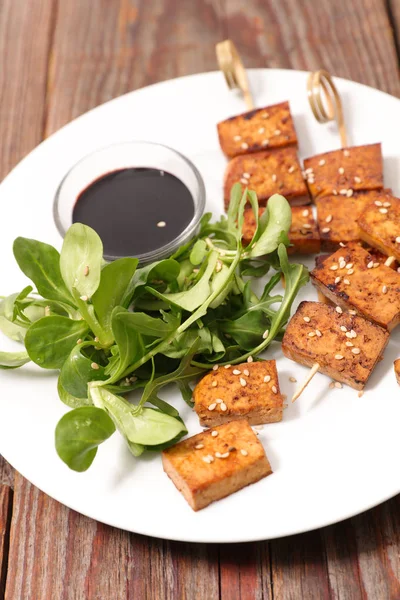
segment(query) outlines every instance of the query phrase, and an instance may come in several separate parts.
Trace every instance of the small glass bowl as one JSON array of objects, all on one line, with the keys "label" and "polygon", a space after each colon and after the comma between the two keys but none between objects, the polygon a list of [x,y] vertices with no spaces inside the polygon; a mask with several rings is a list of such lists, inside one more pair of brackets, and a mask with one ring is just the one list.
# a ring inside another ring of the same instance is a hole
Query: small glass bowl
[{"label": "small glass bowl", "polygon": [[[125,168],[146,167],[165,171],[175,176],[183,182],[191,193],[194,204],[194,217],[178,237],[159,248],[136,256],[140,264],[144,265],[168,257],[197,233],[199,225],[205,206],[205,188],[203,179],[198,170],[191,161],[177,151],[162,144],[142,141],[115,143],[114,144],[95,151],[87,155],[75,164],[67,173],[61,182],[56,192],[53,209],[54,219],[58,230],[63,237],[68,229],[72,225],[73,209],[80,194],[96,180],[109,173]],[[114,260],[121,257],[104,255],[106,260]]]}]

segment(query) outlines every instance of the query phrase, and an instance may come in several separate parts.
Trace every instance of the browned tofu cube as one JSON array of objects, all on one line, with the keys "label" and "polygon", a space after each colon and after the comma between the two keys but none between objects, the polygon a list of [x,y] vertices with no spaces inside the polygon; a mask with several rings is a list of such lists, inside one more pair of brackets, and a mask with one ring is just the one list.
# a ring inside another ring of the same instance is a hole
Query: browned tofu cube
[{"label": "browned tofu cube", "polygon": [[297,146],[297,137],[288,101],[275,105],[253,110],[230,118],[217,124],[220,145],[222,150],[227,157],[232,158],[239,155],[255,152],[269,148],[285,147],[290,145]]},{"label": "browned tofu cube", "polygon": [[260,206],[265,205],[272,194],[277,193],[282,195],[292,204],[306,204],[310,202],[307,187],[303,178],[295,147],[288,148],[243,155],[232,159],[228,164],[225,172],[224,185],[224,192],[225,208],[229,207],[230,192],[233,185],[238,182],[256,192]]},{"label": "browned tofu cube", "polygon": [[374,261],[373,256],[362,247],[355,244],[351,247],[341,248],[323,261],[322,265],[315,268],[311,273],[311,279],[314,284],[322,293],[339,306],[346,309],[355,309],[358,313],[382,326],[390,331],[400,322],[400,273],[384,265]]},{"label": "browned tofu cube", "polygon": [[370,245],[378,249],[387,256],[393,256],[400,261],[400,199],[395,197],[390,194],[382,194],[373,202],[367,205],[361,214],[358,220],[358,224],[361,238]]},{"label": "browned tofu cube", "polygon": [[[292,206],[292,222],[289,234],[289,239],[291,244],[288,248],[288,254],[307,254],[318,253],[320,250],[320,239],[318,230],[311,208],[306,208],[298,206]],[[250,243],[255,232],[256,225],[253,210],[249,207],[244,213],[243,236],[243,243],[246,245]],[[263,214],[265,207],[259,208],[259,217]]]},{"label": "browned tofu cube", "polygon": [[379,189],[383,189],[383,165],[381,149],[381,144],[371,144],[332,151],[314,156],[304,160],[305,173],[309,189],[314,200],[323,197],[337,194],[346,197],[351,197],[354,191]]},{"label": "browned tofu cube", "polygon": [[360,230],[357,222],[362,212],[369,204],[380,196],[380,190],[371,190],[355,192],[352,196],[348,198],[341,195],[331,195],[320,198],[315,201],[317,209],[317,218],[321,239],[321,248],[325,251],[334,251],[338,249],[341,243],[346,243],[360,240]]},{"label": "browned tofu cube", "polygon": [[190,505],[196,511],[202,509],[211,503],[227,496],[271,474],[272,470],[262,445],[246,420],[242,419],[226,423],[214,429],[206,431],[180,442],[162,453],[163,468]]},{"label": "browned tofu cube", "polygon": [[397,382],[400,386],[400,359],[396,359],[394,362],[394,369]]},{"label": "browned tofu cube", "polygon": [[282,349],[285,356],[299,363],[310,367],[315,363],[319,363],[319,371],[338,381],[360,390],[364,387],[374,367],[380,359],[389,339],[389,335],[384,329],[362,317],[346,313],[338,313],[335,308],[321,303],[304,301],[300,305],[287,326],[282,343]]},{"label": "browned tofu cube", "polygon": [[[374,263],[383,264],[387,263],[388,257],[375,248],[372,248],[361,241],[355,241],[344,244],[340,241],[339,247],[343,248],[344,247],[352,248],[356,246],[359,246],[365,249],[371,256]],[[316,267],[320,266],[323,262],[331,254],[323,254],[315,257],[315,263]],[[391,261],[389,265],[391,269],[397,270],[400,266],[397,261]]]},{"label": "browned tofu cube", "polygon": [[200,425],[211,427],[225,422],[245,417],[253,425],[276,422],[282,420],[283,399],[280,393],[278,377],[275,360],[239,364],[228,368],[221,367],[208,373],[196,386],[193,394],[194,408],[200,420]]}]

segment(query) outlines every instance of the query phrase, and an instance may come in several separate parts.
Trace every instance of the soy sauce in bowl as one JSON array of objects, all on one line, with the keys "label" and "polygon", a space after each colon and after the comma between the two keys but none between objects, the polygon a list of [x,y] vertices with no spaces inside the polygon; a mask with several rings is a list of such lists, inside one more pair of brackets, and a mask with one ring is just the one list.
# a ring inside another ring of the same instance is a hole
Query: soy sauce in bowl
[{"label": "soy sauce in bowl", "polygon": [[91,226],[101,236],[105,255],[114,257],[135,256],[152,252],[174,241],[185,229],[193,219],[195,211],[192,195],[184,183],[173,174],[158,169],[141,167],[121,169],[105,175],[91,184],[79,195],[73,210],[72,220]]},{"label": "soy sauce in bowl", "polygon": [[105,259],[112,260],[122,257],[137,257],[142,266],[171,256],[179,247],[187,242],[197,233],[205,206],[205,189],[202,177],[192,162],[180,153],[166,146],[150,142],[122,142],[100,149],[84,157],[68,171],[57,190],[54,203],[54,217],[57,228],[63,237],[73,223],[80,222],[93,228],[102,239]]}]

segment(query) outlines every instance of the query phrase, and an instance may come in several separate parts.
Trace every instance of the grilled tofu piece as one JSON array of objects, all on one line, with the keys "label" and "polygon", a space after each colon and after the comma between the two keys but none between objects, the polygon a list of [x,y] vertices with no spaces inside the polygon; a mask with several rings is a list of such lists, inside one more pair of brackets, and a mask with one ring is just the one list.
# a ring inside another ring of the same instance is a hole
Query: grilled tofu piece
[{"label": "grilled tofu piece", "polygon": [[[365,249],[371,256],[374,263],[374,266],[378,266],[378,264],[385,264],[388,258],[387,256],[375,248],[372,248],[360,240],[360,241],[349,242],[346,244],[340,243],[340,248],[353,248],[358,246]],[[326,258],[330,256],[330,254],[321,254],[315,258],[315,263],[316,267],[320,266]],[[396,270],[398,269],[400,265],[396,260],[389,265],[391,269]]]},{"label": "grilled tofu piece", "polygon": [[383,189],[383,163],[380,143],[337,150],[317,155],[304,160],[305,173],[312,198],[316,200],[323,197],[337,194],[347,198],[352,196],[354,191]]},{"label": "grilled tofu piece", "polygon": [[251,425],[270,423],[282,420],[283,400],[280,390],[275,360],[245,363],[227,368],[221,367],[208,373],[196,386],[193,393],[194,407],[202,426],[212,427],[228,421],[245,417]]},{"label": "grilled tofu piece", "polygon": [[400,199],[395,197],[390,194],[381,194],[374,202],[370,203],[365,207],[358,220],[358,224],[361,238],[368,244],[378,249],[387,256],[393,256],[400,261]]},{"label": "grilled tofu piece", "polygon": [[310,276],[314,285],[331,300],[340,307],[347,309],[354,309],[360,314],[390,331],[400,322],[400,273],[384,265],[374,261],[373,256],[359,245],[355,244],[351,247],[347,246],[336,251],[311,272]]},{"label": "grilled tofu piece", "polygon": [[[318,253],[320,250],[320,239],[318,230],[311,208],[307,208],[298,206],[292,206],[292,222],[289,234],[289,239],[291,244],[288,248],[288,254],[307,254]],[[256,225],[253,210],[249,207],[244,214],[243,237],[243,242],[245,245],[249,244],[255,232]],[[265,207],[259,208],[259,217],[263,214]]]},{"label": "grilled tofu piece", "polygon": [[286,329],[282,343],[282,349],[285,356],[299,363],[311,367],[315,362],[320,365],[319,371],[338,381],[359,390],[363,389],[372,371],[381,357],[389,339],[389,335],[384,329],[362,317],[348,313],[338,312],[336,308],[317,302],[303,301],[290,321]]},{"label": "grilled tofu piece", "polygon": [[302,205],[310,202],[307,187],[303,178],[295,147],[289,147],[281,149],[272,150],[239,156],[232,159],[228,164],[225,172],[224,185],[224,194],[225,208],[229,207],[230,192],[233,185],[238,182],[256,192],[260,206],[265,206],[270,196],[276,193],[282,194],[291,204]]},{"label": "grilled tofu piece", "polygon": [[297,147],[298,141],[288,101],[274,105],[249,111],[245,113],[232,117],[217,124],[218,133],[221,149],[229,159],[239,155],[255,152],[269,148],[278,148],[292,145]]},{"label": "grilled tofu piece", "polygon": [[400,359],[396,359],[394,362],[394,369],[397,382],[400,386]]},{"label": "grilled tofu piece", "polygon": [[358,223],[358,219],[365,208],[373,201],[379,199],[381,192],[378,190],[364,191],[354,192],[352,196],[348,198],[341,195],[331,195],[320,198],[315,201],[317,209],[317,219],[321,240],[321,247],[323,251],[334,251],[338,249],[341,243],[355,242],[360,240],[361,236]]},{"label": "grilled tofu piece", "polygon": [[193,509],[197,511],[207,506],[211,503],[227,496],[271,474],[272,470],[262,445],[246,420],[242,419],[226,423],[214,429],[206,431],[180,442],[174,446],[163,451],[162,460],[164,470]]}]

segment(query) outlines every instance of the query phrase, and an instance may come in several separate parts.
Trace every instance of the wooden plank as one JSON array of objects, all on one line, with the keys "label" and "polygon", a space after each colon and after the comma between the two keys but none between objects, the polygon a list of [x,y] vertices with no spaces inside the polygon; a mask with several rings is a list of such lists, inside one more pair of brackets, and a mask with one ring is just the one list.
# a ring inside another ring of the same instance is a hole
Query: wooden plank
[{"label": "wooden plank", "polygon": [[[275,1],[253,0],[244,3],[240,0],[227,0],[227,34],[234,39],[246,65],[256,67],[278,67],[311,70],[326,68],[335,75],[356,80],[400,97],[400,82],[396,52],[385,0],[346,0],[307,2],[300,0],[279,0]],[[398,0],[392,0],[392,6],[399,5]]]},{"label": "wooden plank", "polygon": [[9,535],[12,507],[12,492],[11,488],[0,484],[0,598],[4,597],[5,586],[7,574],[8,557]]},{"label": "wooden plank", "polygon": [[320,531],[313,532],[272,541],[270,545],[273,595],[274,600],[294,600],[298,598],[307,598],[307,600],[328,600],[332,597],[327,567],[325,546]]},{"label": "wooden plank", "polygon": [[14,475],[14,471],[7,461],[0,456],[0,485],[6,485],[12,487],[13,485]]},{"label": "wooden plank", "polygon": [[387,0],[387,7],[389,19],[392,27],[397,51],[398,61],[400,64],[400,3],[396,0]]},{"label": "wooden plank", "polygon": [[243,544],[229,544],[220,546],[220,580],[221,600],[240,600],[238,599],[267,600],[272,599],[271,577],[269,547],[267,542]]},{"label": "wooden plank", "polygon": [[222,14],[222,0],[192,0],[186,3],[175,0],[139,0],[134,3],[127,0],[115,0],[108,2],[82,2],[78,0],[59,3],[50,67],[49,82],[50,95],[46,129],[46,134],[53,132],[67,122],[91,108],[126,92],[158,81],[197,72],[216,69],[215,44],[223,37]]}]

